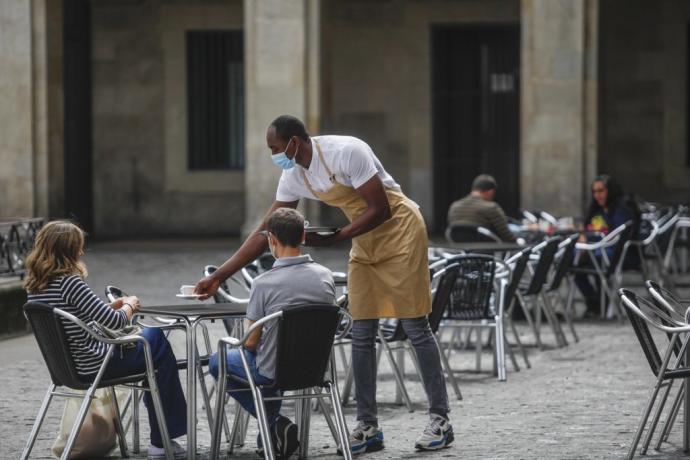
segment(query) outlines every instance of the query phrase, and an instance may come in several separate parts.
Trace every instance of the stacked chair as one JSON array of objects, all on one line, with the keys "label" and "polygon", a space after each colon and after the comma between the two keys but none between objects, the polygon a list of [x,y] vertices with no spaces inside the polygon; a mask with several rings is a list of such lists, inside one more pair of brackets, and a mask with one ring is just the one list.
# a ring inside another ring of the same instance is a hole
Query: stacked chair
[{"label": "stacked chair", "polygon": [[[627,458],[633,458],[655,404],[656,408],[642,446],[640,453],[645,455],[660,419],[670,392],[675,381],[690,378],[690,368],[683,364],[687,341],[687,335],[690,331],[687,316],[681,315],[667,304],[660,291],[657,291],[663,301],[652,301],[639,296],[626,289],[620,289],[618,293],[645,356],[656,379],[655,383],[630,447]],[[667,438],[679,409],[684,388],[681,382],[681,388],[672,405],[671,410],[658,441],[656,448],[660,448],[662,442]],[[668,344],[660,349],[651,332],[650,328],[660,331],[668,337]],[[659,393],[663,388],[662,398],[658,401]],[[656,291],[658,285],[651,288]]]}]

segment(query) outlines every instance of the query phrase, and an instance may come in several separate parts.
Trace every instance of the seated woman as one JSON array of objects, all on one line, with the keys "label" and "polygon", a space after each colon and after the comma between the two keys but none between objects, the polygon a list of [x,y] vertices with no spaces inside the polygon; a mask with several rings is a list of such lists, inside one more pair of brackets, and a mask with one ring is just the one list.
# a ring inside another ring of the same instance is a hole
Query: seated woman
[{"label": "seated woman", "polygon": [[[24,286],[28,295],[28,301],[41,302],[68,312],[88,324],[96,323],[112,329],[123,328],[138,310],[140,303],[137,297],[124,297],[108,305],[102,301],[82,279],[87,276],[86,266],[79,260],[84,253],[84,233],[79,227],[67,221],[54,221],[45,225],[37,234],[34,247],[26,261],[27,275]],[[156,372],[156,382],[159,390],[170,438],[175,438],[186,434],[186,403],[181,386],[175,357],[169,343],[161,330],[156,328],[145,328],[142,332],[150,346]],[[67,324],[66,329],[69,345],[79,374],[86,379],[94,378],[104,360],[108,346],[98,342],[81,329]],[[145,372],[145,358],[142,344],[138,343],[135,348],[123,348],[112,355],[105,372],[104,380]],[[149,418],[151,444],[148,449],[148,459],[164,459],[165,455],[151,396],[147,391],[143,397]],[[185,450],[174,441],[175,458],[184,458]]]},{"label": "seated woman", "polygon": [[[609,175],[603,174],[596,177],[591,185],[592,197],[585,220],[585,231],[605,235],[628,221],[632,221],[635,228],[632,234],[636,234],[640,218],[640,213],[636,203],[629,195],[625,194],[617,182]],[[598,314],[600,307],[600,292],[599,279],[594,286],[586,274],[576,274],[575,281],[586,302],[588,314]],[[580,259],[579,266],[592,267],[591,259],[587,256]],[[609,259],[613,254],[613,247],[606,249]],[[585,238],[590,241],[597,238],[590,236]],[[596,254],[598,260],[602,254]]]}]

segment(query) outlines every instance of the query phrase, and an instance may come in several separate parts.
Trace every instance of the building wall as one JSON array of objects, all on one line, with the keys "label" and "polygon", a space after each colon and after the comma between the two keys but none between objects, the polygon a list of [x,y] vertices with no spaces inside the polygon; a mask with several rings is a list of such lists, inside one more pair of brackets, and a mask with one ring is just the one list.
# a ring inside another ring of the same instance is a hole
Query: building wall
[{"label": "building wall", "polygon": [[683,0],[666,0],[660,3],[641,0],[608,0],[601,2],[600,45],[600,140],[599,171],[615,175],[626,189],[648,200],[686,203],[690,201],[690,166],[686,165],[687,75],[687,27],[690,22],[690,3]]},{"label": "building wall", "polygon": [[402,186],[405,193],[418,203],[428,223],[433,221],[431,74],[431,59],[430,29],[433,24],[519,23],[520,17],[520,0],[469,0],[460,2],[395,0],[383,2],[355,2],[344,0],[323,2],[322,25],[323,47],[322,62],[323,114],[322,133],[348,134],[360,137],[370,144],[386,168]]},{"label": "building wall", "polygon": [[187,138],[185,56],[184,32],[188,29],[242,29],[242,1],[177,1],[151,0],[144,2],[96,2],[92,3],[93,141],[93,177],[95,233],[100,236],[112,236],[148,234],[237,234],[244,219],[244,175],[242,171],[192,172],[186,171]]}]

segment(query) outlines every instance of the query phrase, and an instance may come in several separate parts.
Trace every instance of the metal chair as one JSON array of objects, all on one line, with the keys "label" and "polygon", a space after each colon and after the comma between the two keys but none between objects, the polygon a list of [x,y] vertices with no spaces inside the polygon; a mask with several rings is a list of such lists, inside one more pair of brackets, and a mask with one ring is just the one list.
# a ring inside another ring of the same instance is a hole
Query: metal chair
[{"label": "metal chair", "polygon": [[[580,342],[572,321],[573,310],[574,284],[570,272],[574,264],[576,244],[579,238],[579,234],[574,234],[559,243],[559,249],[555,257],[555,266],[553,276],[544,291],[547,301],[554,300],[554,304],[563,306],[563,314],[575,342]],[[568,282],[568,289],[565,301],[562,297],[560,291],[561,286],[568,277],[571,278]]]},{"label": "metal chair", "polygon": [[[116,397],[113,386],[122,385],[142,391],[151,391],[155,411],[166,454],[167,460],[173,460],[173,450],[164,417],[163,408],[155,378],[155,372],[150,347],[145,338],[137,335],[113,339],[104,338],[76,317],[64,311],[42,303],[30,302],[24,306],[24,313],[31,325],[40,350],[48,368],[52,381],[43,400],[26,445],[21,456],[21,460],[28,459],[53,396],[71,397],[83,399],[75,423],[69,436],[61,458],[67,459],[74,444],[85,418],[96,389],[109,387],[114,402],[116,406],[117,417],[115,425],[118,436],[121,455],[127,458],[127,447]],[[102,365],[92,379],[77,374],[76,366],[71,354],[65,328],[65,322],[79,327],[95,340],[108,345],[108,350]],[[147,373],[129,375],[114,379],[104,380],[103,376],[113,353],[118,345],[143,343]],[[57,387],[64,387],[74,390],[86,390],[85,394],[60,391],[56,391]],[[148,381],[148,388],[137,384],[145,379]]]},{"label": "metal chair", "polygon": [[[332,348],[335,334],[341,319],[341,314],[349,315],[333,305],[298,305],[287,307],[252,324],[242,339],[231,337],[224,338],[219,341],[219,356],[225,357],[228,347],[240,348],[243,365],[248,378],[244,380],[227,373],[226,359],[219,359],[218,391],[216,404],[215,423],[212,436],[211,451],[211,458],[218,458],[220,446],[220,433],[225,403],[226,379],[230,378],[247,386],[247,389],[231,390],[229,391],[251,391],[254,401],[266,458],[271,460],[275,458],[263,401],[284,399],[303,400],[330,398],[335,418],[337,440],[345,459],[352,459],[347,430],[341,406]],[[274,382],[271,386],[256,385],[246,360],[244,344],[252,331],[273,320],[278,321],[277,330],[277,348],[276,371]],[[281,391],[297,391],[297,394],[264,397],[260,391],[265,388]],[[307,438],[303,425],[300,434],[302,442]]]},{"label": "metal chair", "polygon": [[[615,300],[616,289],[620,286],[623,257],[626,243],[631,238],[634,230],[633,221],[628,221],[613,230],[597,243],[577,243],[575,248],[580,251],[576,257],[576,265],[569,271],[575,275],[581,275],[596,276],[601,286],[600,293],[601,317],[622,316],[624,312]],[[583,251],[588,253],[592,267],[585,267],[577,265]],[[610,258],[607,254],[607,248],[614,248]],[[601,259],[597,259],[597,254],[601,254]],[[611,303],[607,302],[607,297]]]},{"label": "metal chair", "polygon": [[[686,320],[687,306],[690,302],[677,298],[677,296],[654,281],[647,280],[645,284],[650,295],[656,306],[668,313],[668,317],[659,318],[665,326],[682,326],[686,325]],[[671,430],[681,406],[685,393],[685,381],[682,381],[678,392],[671,407],[670,414],[666,421],[661,434],[656,445],[655,450],[659,450],[663,441],[667,441]],[[674,352],[676,356],[680,356],[681,350],[680,340],[675,342]]]},{"label": "metal chair", "polygon": [[[523,310],[524,315],[532,329],[534,328],[531,316],[529,312],[524,305],[517,300],[517,290],[524,274],[527,268],[531,253],[531,248],[526,248],[505,261],[505,263],[511,270],[510,282],[506,288],[504,299],[505,309],[504,322],[510,327],[527,368],[531,368],[526,351],[519,337],[513,321],[513,310],[516,305],[520,305]],[[505,346],[510,347],[510,345],[507,341]]]},{"label": "metal chair", "polygon": [[[506,345],[504,318],[505,294],[509,281],[510,271],[502,262],[498,261],[491,256],[478,254],[469,254],[453,257],[449,262],[458,265],[458,276],[450,296],[450,302],[442,321],[441,327],[453,329],[453,333],[448,350],[449,355],[456,341],[458,329],[469,328],[476,333],[477,371],[481,365],[481,350],[482,344],[481,329],[488,328],[492,329],[494,345],[494,357],[495,371],[500,381],[506,381],[506,367],[505,363]],[[508,345],[507,350],[515,369],[519,369],[512,350]],[[497,263],[503,268],[500,272],[496,270]]]},{"label": "metal chair", "polygon": [[[690,377],[690,368],[682,366],[683,358],[687,344],[687,334],[690,330],[690,325],[678,326],[668,326],[675,323],[666,312],[647,300],[626,289],[620,289],[618,292],[629,319],[653,373],[657,379],[648,402],[644,410],[628,454],[627,458],[632,460],[652,410],[655,404],[660,390],[666,387],[646,435],[641,452],[643,456],[646,452],[675,379],[684,379]],[[662,357],[650,331],[649,326],[670,335],[670,341],[664,352]],[[671,364],[671,358],[675,353],[677,357],[675,363]],[[676,348],[678,340],[683,341],[680,349]]]},{"label": "metal chair", "polygon": [[448,242],[501,242],[501,239],[487,228],[473,224],[456,222],[449,224],[445,231],[445,237]]},{"label": "metal chair", "polygon": [[[552,237],[532,248],[531,258],[535,259],[527,265],[532,276],[529,283],[519,285],[516,293],[517,299],[521,304],[535,335],[536,344],[540,349],[544,348],[541,338],[540,330],[542,313],[546,318],[554,334],[558,346],[562,347],[568,344],[552,305],[544,292],[548,283],[548,279],[557,251],[562,240],[558,237]],[[530,310],[534,312],[535,317],[530,320]],[[528,305],[533,306],[531,310]]]}]

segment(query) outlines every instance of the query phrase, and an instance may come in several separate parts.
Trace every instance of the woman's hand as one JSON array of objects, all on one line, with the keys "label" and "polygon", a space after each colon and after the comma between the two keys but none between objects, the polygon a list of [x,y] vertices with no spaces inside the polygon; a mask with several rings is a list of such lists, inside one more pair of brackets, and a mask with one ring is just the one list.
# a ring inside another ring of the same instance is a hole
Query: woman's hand
[{"label": "woman's hand", "polygon": [[111,304],[110,302],[110,307],[114,309],[114,310],[118,310],[122,307],[124,303],[124,299],[122,298],[117,298],[119,299],[115,299]]},{"label": "woman's hand", "polygon": [[140,300],[135,296],[129,296],[123,298],[123,307],[127,305],[129,305],[131,310],[132,310],[132,314],[136,313],[139,311],[140,307]]},{"label": "woman's hand", "polygon": [[220,280],[210,275],[203,278],[196,284],[195,288],[194,293],[200,295],[199,300],[205,300],[209,298],[214,295],[217,291],[220,285]]}]

